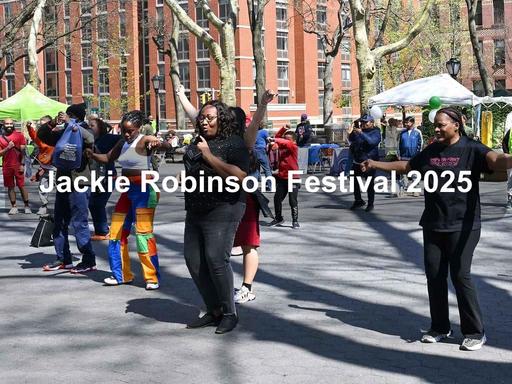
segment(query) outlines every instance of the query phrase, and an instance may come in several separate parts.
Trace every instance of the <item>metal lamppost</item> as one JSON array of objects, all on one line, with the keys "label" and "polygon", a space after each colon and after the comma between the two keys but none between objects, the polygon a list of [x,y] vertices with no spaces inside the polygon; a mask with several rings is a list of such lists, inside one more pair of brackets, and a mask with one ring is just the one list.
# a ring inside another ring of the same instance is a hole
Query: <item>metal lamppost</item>
[{"label": "metal lamppost", "polygon": [[156,104],[155,102],[156,108],[156,115],[155,113],[156,121],[156,133],[158,133],[159,129],[159,117],[160,113],[159,108],[159,95],[160,83],[161,79],[159,75],[154,75],[151,80],[153,85],[154,93],[155,91]]},{"label": "metal lamppost", "polygon": [[461,63],[459,59],[455,58],[451,57],[446,63],[446,67],[448,72],[453,79],[456,79],[460,71],[461,67]]}]

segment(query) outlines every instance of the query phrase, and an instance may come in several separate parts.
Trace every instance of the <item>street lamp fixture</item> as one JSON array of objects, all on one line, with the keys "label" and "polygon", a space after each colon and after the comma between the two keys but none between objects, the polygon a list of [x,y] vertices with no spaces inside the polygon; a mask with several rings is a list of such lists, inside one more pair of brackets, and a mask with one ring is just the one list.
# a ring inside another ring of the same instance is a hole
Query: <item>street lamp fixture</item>
[{"label": "street lamp fixture", "polygon": [[155,118],[156,124],[156,133],[158,133],[159,129],[159,100],[159,93],[161,77],[158,75],[154,75],[151,80],[155,94],[155,101],[156,111],[155,115],[156,119]]},{"label": "street lamp fixture", "polygon": [[460,71],[461,67],[461,63],[459,59],[455,58],[450,58],[446,63],[446,67],[448,72],[452,78],[456,79]]}]

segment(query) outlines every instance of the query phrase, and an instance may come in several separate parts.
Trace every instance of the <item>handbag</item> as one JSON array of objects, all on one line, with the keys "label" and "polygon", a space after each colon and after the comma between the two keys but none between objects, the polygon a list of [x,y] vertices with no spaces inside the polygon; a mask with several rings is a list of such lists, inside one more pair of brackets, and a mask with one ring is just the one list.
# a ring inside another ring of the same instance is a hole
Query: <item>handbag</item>
[{"label": "handbag", "polygon": [[38,248],[38,247],[53,246],[54,244],[53,239],[54,221],[52,215],[44,215],[40,217],[39,222],[32,236],[30,246]]}]

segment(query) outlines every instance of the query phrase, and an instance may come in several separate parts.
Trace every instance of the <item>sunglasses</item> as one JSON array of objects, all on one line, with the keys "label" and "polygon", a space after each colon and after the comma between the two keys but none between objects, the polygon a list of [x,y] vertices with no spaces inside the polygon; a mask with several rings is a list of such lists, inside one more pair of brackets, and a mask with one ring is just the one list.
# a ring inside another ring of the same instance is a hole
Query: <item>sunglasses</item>
[{"label": "sunglasses", "polygon": [[212,116],[208,115],[204,116],[205,115],[201,115],[199,116],[198,117],[198,121],[201,122],[205,120],[206,119],[208,123],[210,123],[214,121],[217,117],[218,116]]}]

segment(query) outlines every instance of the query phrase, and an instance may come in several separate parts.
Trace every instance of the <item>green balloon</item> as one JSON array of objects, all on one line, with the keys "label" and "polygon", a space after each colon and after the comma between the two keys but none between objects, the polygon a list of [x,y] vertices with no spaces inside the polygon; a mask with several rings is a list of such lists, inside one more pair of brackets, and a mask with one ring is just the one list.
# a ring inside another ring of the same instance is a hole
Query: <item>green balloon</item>
[{"label": "green balloon", "polygon": [[442,103],[440,97],[436,96],[432,96],[429,100],[429,107],[432,109],[438,109],[441,107]]}]

